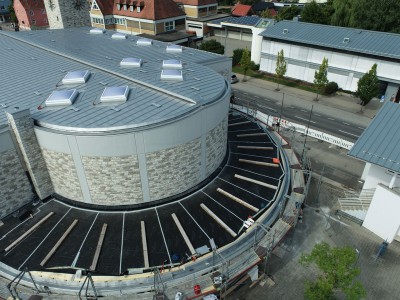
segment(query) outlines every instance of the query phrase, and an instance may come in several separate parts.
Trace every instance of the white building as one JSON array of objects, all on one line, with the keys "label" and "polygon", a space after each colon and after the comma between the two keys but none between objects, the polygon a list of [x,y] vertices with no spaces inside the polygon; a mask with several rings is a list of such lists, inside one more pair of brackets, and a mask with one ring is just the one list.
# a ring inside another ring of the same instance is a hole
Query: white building
[{"label": "white building", "polygon": [[[288,66],[286,76],[308,82],[313,82],[315,72],[319,67],[324,57],[328,59],[329,64],[328,75],[329,81],[337,82],[342,90],[356,91],[358,81],[376,62],[377,66],[377,72],[381,85],[380,95],[385,95],[386,99],[394,97],[399,100],[400,70],[400,35],[396,34],[364,30],[291,21],[282,21],[274,24],[261,33],[262,41],[254,37],[252,60],[260,64],[260,70],[270,73],[275,73],[277,53],[283,49]],[[260,62],[256,60],[255,52],[260,53]]]},{"label": "white building", "polygon": [[400,182],[399,178],[400,168],[400,153],[398,147],[400,143],[400,136],[398,133],[400,129],[400,107],[398,103],[388,102],[382,108],[351,149],[348,155],[367,162],[362,177],[364,181],[363,191],[369,191],[372,196],[372,200],[362,225],[390,243],[395,239],[400,241]]}]

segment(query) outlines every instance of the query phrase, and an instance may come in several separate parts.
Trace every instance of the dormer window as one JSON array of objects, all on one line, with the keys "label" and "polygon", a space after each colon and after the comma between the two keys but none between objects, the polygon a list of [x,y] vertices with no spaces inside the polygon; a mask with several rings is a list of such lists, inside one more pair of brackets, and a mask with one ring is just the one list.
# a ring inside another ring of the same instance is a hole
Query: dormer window
[{"label": "dormer window", "polygon": [[126,12],[127,8],[127,5],[125,4],[124,3],[123,8]]},{"label": "dormer window", "polygon": [[139,6],[136,7],[137,13],[140,13],[141,11],[141,7]]},{"label": "dormer window", "polygon": [[117,4],[117,10],[121,10],[121,4]]},{"label": "dormer window", "polygon": [[130,7],[130,11],[133,12],[134,10],[134,6],[132,4]]}]

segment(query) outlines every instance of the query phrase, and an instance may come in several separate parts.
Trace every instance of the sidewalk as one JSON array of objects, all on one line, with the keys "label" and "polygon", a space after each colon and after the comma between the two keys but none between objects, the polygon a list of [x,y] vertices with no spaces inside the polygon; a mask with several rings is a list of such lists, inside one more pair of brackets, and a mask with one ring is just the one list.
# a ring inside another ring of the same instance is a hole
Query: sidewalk
[{"label": "sidewalk", "polygon": [[344,93],[332,96],[319,96],[320,100],[315,102],[316,94],[296,88],[281,85],[279,93],[275,90],[278,84],[269,81],[246,76],[247,81],[243,82],[243,75],[237,73],[237,77],[241,81],[232,85],[232,88],[238,90],[255,94],[273,99],[277,102],[281,103],[284,94],[284,107],[292,105],[300,106],[310,110],[313,104],[313,112],[334,116],[338,116],[342,119],[364,126],[368,125],[379,109],[382,105],[377,98],[374,98],[367,106],[363,107],[363,113],[361,113],[361,107],[358,103],[359,99]]}]

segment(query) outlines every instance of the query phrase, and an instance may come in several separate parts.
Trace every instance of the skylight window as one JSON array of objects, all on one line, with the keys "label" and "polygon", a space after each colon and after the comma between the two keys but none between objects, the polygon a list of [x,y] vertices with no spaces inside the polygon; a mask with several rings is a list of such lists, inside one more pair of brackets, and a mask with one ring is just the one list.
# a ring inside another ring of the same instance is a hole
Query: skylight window
[{"label": "skylight window", "polygon": [[151,46],[153,41],[151,39],[143,38],[139,38],[137,41],[137,45],[140,46]]},{"label": "skylight window", "polygon": [[120,33],[115,33],[113,34],[112,35],[112,39],[117,39],[121,40],[123,39],[127,39],[127,35]]},{"label": "skylight window", "polygon": [[100,98],[100,102],[103,103],[125,102],[126,103],[129,92],[129,87],[127,86],[116,86],[114,87],[106,87],[103,92]]},{"label": "skylight window", "polygon": [[167,52],[172,53],[181,53],[182,51],[182,46],[177,45],[173,44],[169,45],[168,45],[166,49]]},{"label": "skylight window", "polygon": [[47,99],[46,98],[45,105],[48,106],[65,106],[72,105],[75,101],[78,94],[78,92],[75,88],[70,90],[59,90],[53,91]]},{"label": "skylight window", "polygon": [[100,28],[94,28],[90,30],[90,33],[93,34],[104,34],[105,30]]},{"label": "skylight window", "polygon": [[81,84],[86,82],[90,74],[88,70],[80,70],[78,71],[72,71],[67,73],[62,80],[62,84]]},{"label": "skylight window", "polygon": [[167,60],[163,60],[163,65],[162,63],[163,69],[182,69],[182,62],[179,60],[174,59],[171,59]]},{"label": "skylight window", "polygon": [[139,68],[141,67],[143,62],[142,59],[136,58],[123,58],[120,63],[120,66],[127,67]]},{"label": "skylight window", "polygon": [[161,80],[178,81],[183,81],[183,77],[182,72],[181,70],[173,69],[169,69],[165,70],[162,70],[161,75]]}]

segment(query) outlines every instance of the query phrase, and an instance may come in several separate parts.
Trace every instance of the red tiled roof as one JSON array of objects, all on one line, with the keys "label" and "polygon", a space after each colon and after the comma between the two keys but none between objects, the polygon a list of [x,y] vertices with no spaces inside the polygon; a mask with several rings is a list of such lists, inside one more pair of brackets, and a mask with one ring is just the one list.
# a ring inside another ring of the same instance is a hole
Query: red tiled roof
[{"label": "red tiled roof", "polygon": [[[178,6],[173,0],[147,0],[143,1],[127,0],[96,0],[97,3],[104,16],[105,15],[110,15],[111,14],[136,18],[143,19],[153,20],[157,20],[176,17],[181,16],[185,16],[185,14]],[[135,8],[134,11],[130,11],[130,6],[134,4]],[[124,11],[123,6],[124,4],[128,5],[128,9]],[[141,11],[137,13],[136,7],[141,6]],[[117,4],[121,4],[121,8],[119,11],[117,8]]]},{"label": "red tiled roof", "polygon": [[252,8],[251,5],[245,5],[238,3],[233,7],[231,12],[233,16],[247,16],[253,14]]}]

